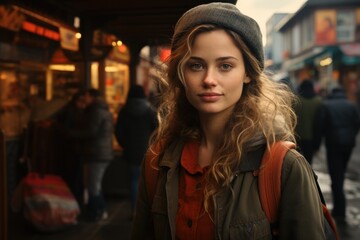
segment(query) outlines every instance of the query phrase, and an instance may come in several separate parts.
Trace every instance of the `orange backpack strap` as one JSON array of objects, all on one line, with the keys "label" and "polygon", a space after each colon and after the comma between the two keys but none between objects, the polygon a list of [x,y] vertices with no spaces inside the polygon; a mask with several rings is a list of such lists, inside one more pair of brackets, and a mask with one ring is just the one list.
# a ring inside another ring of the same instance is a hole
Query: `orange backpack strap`
[{"label": "orange backpack strap", "polygon": [[295,143],[288,141],[279,141],[270,146],[270,150],[267,148],[263,156],[259,171],[259,177],[258,179],[260,199],[262,206],[267,218],[272,225],[277,221],[278,217],[278,212],[281,194],[281,176],[282,166],[283,160],[286,154],[290,149],[295,148]]},{"label": "orange backpack strap", "polygon": [[[295,148],[295,144],[293,142],[283,141],[279,141],[270,146],[270,150],[266,149],[262,159],[258,175],[259,192],[261,204],[267,218],[272,226],[272,234],[275,236],[279,234],[276,224],[278,220],[278,212],[281,194],[281,176],[283,161],[286,154],[289,150]],[[323,196],[314,172],[314,176],[318,191],[321,200],[323,213],[326,220],[325,228],[325,232],[327,239],[334,239],[338,240],[339,236],[334,222],[325,204],[325,200]]]},{"label": "orange backpack strap", "polygon": [[339,234],[337,229],[336,224],[334,220],[331,215],[331,214],[326,205],[325,200],[320,187],[319,183],[318,183],[316,175],[314,175],[316,184],[318,190],[322,205],[323,214],[326,220],[325,223],[325,234],[328,240],[329,239],[334,239],[339,240]]}]

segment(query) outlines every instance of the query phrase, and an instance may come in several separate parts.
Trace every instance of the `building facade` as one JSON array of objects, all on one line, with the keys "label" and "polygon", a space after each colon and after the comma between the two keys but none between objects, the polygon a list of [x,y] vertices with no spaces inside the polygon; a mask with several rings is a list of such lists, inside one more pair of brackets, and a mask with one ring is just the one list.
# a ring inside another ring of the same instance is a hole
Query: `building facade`
[{"label": "building facade", "polygon": [[360,82],[360,1],[356,0],[309,0],[294,14],[285,21],[280,23],[277,27],[279,32],[283,35],[284,50],[283,51],[284,61],[282,66],[283,70],[288,72],[292,81],[296,84],[307,78],[312,78],[315,82],[316,88],[319,93],[326,95],[334,87],[339,85],[345,88],[348,98],[357,104],[359,102]]},{"label": "building facade", "polygon": [[266,66],[268,70],[275,74],[276,73],[281,70],[282,63],[283,61],[283,54],[284,50],[283,39],[282,34],[277,31],[276,27],[279,23],[281,21],[290,14],[286,13],[275,13],[266,23],[266,37],[265,52]]}]

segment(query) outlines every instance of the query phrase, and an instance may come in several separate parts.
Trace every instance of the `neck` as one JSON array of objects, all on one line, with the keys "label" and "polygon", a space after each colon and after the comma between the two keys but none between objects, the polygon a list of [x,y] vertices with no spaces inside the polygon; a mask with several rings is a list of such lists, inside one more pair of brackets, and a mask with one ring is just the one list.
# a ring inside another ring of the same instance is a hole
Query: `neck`
[{"label": "neck", "polygon": [[202,167],[210,165],[212,160],[213,156],[214,149],[218,146],[223,138],[224,130],[226,124],[229,118],[224,118],[224,116],[214,115],[200,115],[200,121],[202,128],[203,133],[203,137],[200,143],[199,150],[199,163]]}]

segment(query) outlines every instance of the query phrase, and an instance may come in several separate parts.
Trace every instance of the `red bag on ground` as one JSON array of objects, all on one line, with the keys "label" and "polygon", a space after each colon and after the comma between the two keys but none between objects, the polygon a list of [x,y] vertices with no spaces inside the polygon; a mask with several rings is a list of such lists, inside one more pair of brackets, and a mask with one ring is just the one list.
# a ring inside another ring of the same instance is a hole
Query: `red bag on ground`
[{"label": "red bag on ground", "polygon": [[48,174],[41,175],[31,171],[27,176],[24,177],[15,191],[12,201],[12,207],[14,211],[19,211],[23,209],[24,217],[34,225],[39,231],[50,231],[59,230],[77,223],[77,217],[80,212],[79,206],[72,193],[63,179],[59,176]]}]

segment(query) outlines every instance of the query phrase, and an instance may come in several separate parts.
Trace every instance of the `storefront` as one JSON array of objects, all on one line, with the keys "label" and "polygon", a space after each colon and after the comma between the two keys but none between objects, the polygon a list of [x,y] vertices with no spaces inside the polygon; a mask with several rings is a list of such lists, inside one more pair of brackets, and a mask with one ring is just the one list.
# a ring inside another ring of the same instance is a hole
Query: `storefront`
[{"label": "storefront", "polygon": [[[128,48],[119,40],[115,41],[113,37],[108,37],[108,39],[112,39],[113,42],[103,43],[106,47],[106,44],[111,44],[111,47],[109,47],[106,55],[97,61],[93,61],[91,65],[91,87],[98,89],[103,93],[104,97],[110,108],[110,110],[114,115],[115,119],[119,110],[125,103],[130,84],[129,68],[130,54]],[[99,50],[102,49],[98,47]]]},{"label": "storefront", "polygon": [[[0,13],[4,17],[0,19],[0,30],[1,34],[0,45],[0,83],[1,87],[0,94],[0,105],[2,109],[2,118],[8,108],[23,106],[37,113],[36,109],[38,105],[57,101],[57,104],[51,104],[49,108],[54,107],[60,107],[81,87],[81,77],[80,68],[64,54],[64,51],[79,53],[78,40],[75,29],[71,27],[47,18],[36,13],[16,6],[8,5],[0,5]],[[33,120],[38,120],[44,117],[49,117],[50,110],[41,116],[36,116],[32,113]]]},{"label": "storefront", "polygon": [[64,49],[58,48],[54,53],[51,59],[48,71],[48,76],[47,76],[49,84],[48,94],[50,99],[65,99],[69,100],[73,95],[75,93],[81,89],[83,84],[81,80],[82,70],[82,62],[77,62],[71,61],[65,54]]},{"label": "storefront", "polygon": [[330,92],[332,88],[339,85],[339,64],[337,60],[338,59],[337,54],[333,51],[325,51],[324,53],[314,59],[313,62],[314,65],[317,73],[316,76],[316,87],[318,92],[324,95],[326,95]]}]

